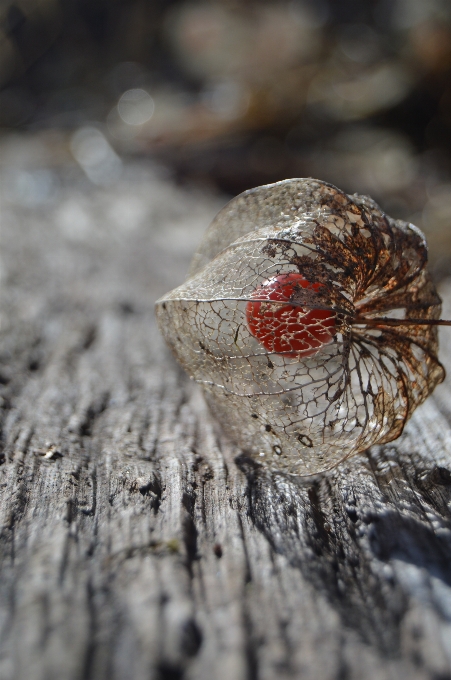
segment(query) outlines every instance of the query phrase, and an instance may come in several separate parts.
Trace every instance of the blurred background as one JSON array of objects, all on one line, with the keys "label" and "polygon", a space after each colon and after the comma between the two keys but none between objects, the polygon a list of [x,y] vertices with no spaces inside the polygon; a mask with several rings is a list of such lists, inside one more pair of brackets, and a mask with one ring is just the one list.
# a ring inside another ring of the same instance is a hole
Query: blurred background
[{"label": "blurred background", "polygon": [[[28,204],[42,204],[52,193],[58,168],[72,162],[92,185],[109,186],[117,181],[128,158],[154,163],[180,183],[233,195],[254,186],[286,178],[311,176],[332,182],[348,192],[370,193],[390,215],[409,220],[427,232],[435,278],[451,274],[451,3],[445,0],[5,0],[0,4],[0,164],[9,171],[8,190]],[[18,147],[27,158],[25,165],[17,161]]]}]

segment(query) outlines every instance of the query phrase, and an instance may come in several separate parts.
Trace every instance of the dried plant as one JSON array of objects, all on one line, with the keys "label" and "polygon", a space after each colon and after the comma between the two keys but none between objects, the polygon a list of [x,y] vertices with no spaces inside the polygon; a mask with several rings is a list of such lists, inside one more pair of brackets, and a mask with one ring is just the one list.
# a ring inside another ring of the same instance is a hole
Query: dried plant
[{"label": "dried plant", "polygon": [[159,300],[156,307],[161,331],[182,366],[204,389],[209,405],[227,433],[247,452],[269,467],[297,475],[308,475],[329,469],[350,455],[398,437],[411,414],[444,378],[444,370],[438,360],[437,321],[440,315],[440,299],[426,269],[427,247],[422,233],[412,225],[389,218],[369,197],[345,194],[333,186],[313,179],[295,179],[257,188],[238,196],[222,209],[209,228],[191,266],[188,281]]}]

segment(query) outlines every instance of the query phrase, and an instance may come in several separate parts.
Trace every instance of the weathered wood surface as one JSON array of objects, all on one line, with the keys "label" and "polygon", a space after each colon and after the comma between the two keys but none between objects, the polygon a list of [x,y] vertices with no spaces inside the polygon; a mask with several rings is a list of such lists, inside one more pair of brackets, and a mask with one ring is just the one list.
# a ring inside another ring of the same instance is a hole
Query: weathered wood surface
[{"label": "weathered wood surface", "polygon": [[[381,680],[399,678],[443,680],[451,676],[451,382],[442,385],[414,417],[399,441],[359,456],[327,474],[297,482],[256,472],[210,418],[199,391],[178,369],[159,337],[153,315],[153,300],[182,280],[190,255],[221,200],[176,187],[144,167],[130,165],[117,185],[96,189],[74,169],[53,172],[45,200],[21,190],[40,178],[28,167],[29,179],[2,165],[0,345],[1,464],[0,469],[0,679],[5,680],[243,680]],[[451,336],[443,329],[442,360],[451,370]],[[450,311],[451,290],[444,290]]]}]

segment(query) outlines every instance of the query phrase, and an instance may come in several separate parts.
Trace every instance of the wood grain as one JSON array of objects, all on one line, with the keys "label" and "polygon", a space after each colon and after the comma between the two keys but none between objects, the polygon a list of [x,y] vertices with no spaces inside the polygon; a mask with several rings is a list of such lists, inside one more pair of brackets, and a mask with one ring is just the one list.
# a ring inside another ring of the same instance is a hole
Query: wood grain
[{"label": "wood grain", "polygon": [[[263,473],[234,447],[210,416],[199,391],[179,370],[159,336],[152,311],[155,298],[181,281],[200,235],[224,200],[195,189],[177,188],[154,169],[136,163],[125,166],[121,180],[109,187],[95,187],[73,167],[46,168],[54,187],[36,201],[3,182],[1,219],[0,384],[1,465],[0,470],[0,679],[9,680],[305,680],[451,679],[451,384],[449,380],[417,411],[400,440],[352,459],[330,473],[298,481]],[[1,178],[39,171],[16,162],[1,168]],[[442,329],[442,361],[451,369],[451,331]],[[442,288],[449,313],[451,306],[451,286]]]}]

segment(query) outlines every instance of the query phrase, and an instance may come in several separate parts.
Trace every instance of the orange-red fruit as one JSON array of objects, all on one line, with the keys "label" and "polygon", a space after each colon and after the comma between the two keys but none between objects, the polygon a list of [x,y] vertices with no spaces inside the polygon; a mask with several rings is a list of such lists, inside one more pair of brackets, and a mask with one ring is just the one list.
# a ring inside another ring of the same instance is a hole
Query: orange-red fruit
[{"label": "orange-red fruit", "polygon": [[300,354],[305,357],[314,354],[319,348],[332,340],[335,330],[335,316],[330,310],[318,309],[306,309],[290,304],[297,288],[309,288],[316,292],[324,285],[320,283],[309,283],[300,273],[287,273],[269,279],[256,288],[252,295],[256,300],[249,301],[246,306],[246,317],[250,333],[270,352],[292,357]]}]

